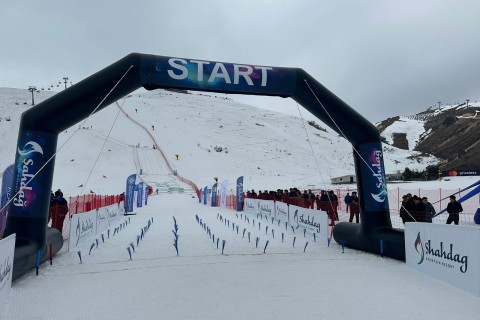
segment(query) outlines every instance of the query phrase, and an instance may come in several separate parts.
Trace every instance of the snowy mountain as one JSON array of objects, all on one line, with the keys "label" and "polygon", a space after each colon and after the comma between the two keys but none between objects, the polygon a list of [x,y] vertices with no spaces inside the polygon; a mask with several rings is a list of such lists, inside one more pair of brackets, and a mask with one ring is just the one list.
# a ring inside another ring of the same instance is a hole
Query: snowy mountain
[{"label": "snowy mountain", "polygon": [[[84,180],[72,181],[61,189],[71,195],[90,192],[103,193],[120,192],[124,187],[124,177],[148,166],[138,162],[138,152],[160,154],[152,147],[156,143],[173,169],[199,186],[210,184],[215,177],[232,181],[241,175],[245,176],[246,188],[271,189],[295,187],[304,188],[324,187],[330,184],[330,178],[354,173],[352,150],[350,143],[321,123],[310,122],[295,116],[274,112],[235,102],[224,95],[159,90],[148,92],[140,90],[93,115],[85,121],[67,130],[59,136],[54,183],[54,189],[73,169],[83,172]],[[0,88],[0,111],[3,116],[0,122],[1,170],[13,162],[20,115],[31,106],[31,94],[28,90]],[[404,150],[385,143],[385,166],[387,173],[403,172],[406,167],[419,170],[438,161],[433,157],[410,149]],[[42,90],[34,92],[35,103],[41,102],[56,93]],[[110,190],[106,179],[117,179],[118,190]],[[117,163],[109,161],[113,153]]]},{"label": "snowy mountain", "polygon": [[443,170],[480,170],[480,151],[478,147],[480,142],[480,102],[467,103],[445,106],[434,109],[430,108],[418,114],[409,116],[399,116],[387,119],[377,124],[383,138],[387,144],[406,150],[412,150],[433,155],[439,159],[440,165]]}]

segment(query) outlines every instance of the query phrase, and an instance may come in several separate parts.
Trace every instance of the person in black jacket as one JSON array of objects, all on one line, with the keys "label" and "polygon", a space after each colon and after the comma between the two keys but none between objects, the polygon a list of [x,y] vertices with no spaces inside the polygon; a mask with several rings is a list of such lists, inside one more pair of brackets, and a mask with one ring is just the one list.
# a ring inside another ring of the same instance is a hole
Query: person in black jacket
[{"label": "person in black jacket", "polygon": [[447,211],[449,214],[446,224],[451,224],[453,220],[455,225],[459,225],[459,213],[463,212],[463,209],[460,203],[456,201],[456,197],[452,195],[451,197],[450,195],[450,201],[447,207]]},{"label": "person in black jacket", "polygon": [[49,212],[49,220],[52,219],[52,227],[62,232],[64,220],[68,212],[68,204],[66,200],[63,196],[63,192],[59,189],[55,192],[53,200],[51,200]]}]

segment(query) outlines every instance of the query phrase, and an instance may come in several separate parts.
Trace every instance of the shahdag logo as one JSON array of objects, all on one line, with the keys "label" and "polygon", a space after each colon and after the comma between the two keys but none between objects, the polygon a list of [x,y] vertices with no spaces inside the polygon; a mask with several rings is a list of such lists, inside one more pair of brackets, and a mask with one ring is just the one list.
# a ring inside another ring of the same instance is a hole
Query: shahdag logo
[{"label": "shahdag logo", "polygon": [[21,170],[21,177],[19,183],[19,187],[18,196],[14,198],[13,204],[18,207],[25,207],[28,205],[25,196],[25,191],[32,191],[32,187],[29,185],[36,173],[30,171],[32,167],[30,167],[34,164],[34,160],[26,156],[36,152],[43,155],[43,149],[38,143],[33,141],[29,141],[24,145],[23,149],[18,148],[18,154],[24,159],[20,158],[20,168],[17,164],[17,170]]},{"label": "shahdag logo", "polygon": [[420,231],[417,236],[417,238],[414,244],[415,249],[420,255],[420,259],[418,263],[416,264],[420,264],[423,263],[424,259],[424,251],[423,246],[420,235]]},{"label": "shahdag logo", "polygon": [[415,241],[414,244],[415,249],[419,255],[419,261],[416,263],[419,265],[426,261],[431,264],[435,264],[444,268],[453,270],[458,268],[461,273],[466,273],[468,269],[468,255],[463,255],[454,250],[454,245],[455,244],[451,243],[445,246],[443,241],[438,242],[438,246],[433,243],[431,239],[426,240],[424,244],[422,241],[419,232]]},{"label": "shahdag logo", "polygon": [[43,150],[41,146],[36,142],[32,141],[28,141],[30,142],[27,142],[22,151],[19,147],[18,149],[18,153],[23,156],[35,152],[37,152],[43,155]]},{"label": "shahdag logo", "polygon": [[378,193],[371,193],[372,198],[376,201],[382,203],[384,202],[387,196],[387,192],[385,182],[384,173],[382,162],[382,151],[378,150],[374,150],[370,157],[370,166],[372,167],[373,177],[377,179],[377,181],[375,184],[376,188],[381,191]]}]

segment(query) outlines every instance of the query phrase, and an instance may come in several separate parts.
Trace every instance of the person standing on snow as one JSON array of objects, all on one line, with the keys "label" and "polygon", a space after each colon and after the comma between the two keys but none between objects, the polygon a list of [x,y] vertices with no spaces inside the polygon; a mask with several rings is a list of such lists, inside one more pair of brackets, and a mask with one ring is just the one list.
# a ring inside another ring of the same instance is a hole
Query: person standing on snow
[{"label": "person standing on snow", "polygon": [[456,201],[456,197],[454,195],[450,196],[450,201],[447,207],[447,211],[449,214],[446,224],[451,224],[453,220],[455,225],[459,225],[459,213],[463,212],[463,209],[460,203]]},{"label": "person standing on snow", "polygon": [[66,200],[63,196],[62,190],[58,189],[55,193],[53,198],[50,203],[49,216],[49,222],[52,218],[52,227],[58,230],[62,233],[63,226],[64,220],[68,212],[68,204]]}]

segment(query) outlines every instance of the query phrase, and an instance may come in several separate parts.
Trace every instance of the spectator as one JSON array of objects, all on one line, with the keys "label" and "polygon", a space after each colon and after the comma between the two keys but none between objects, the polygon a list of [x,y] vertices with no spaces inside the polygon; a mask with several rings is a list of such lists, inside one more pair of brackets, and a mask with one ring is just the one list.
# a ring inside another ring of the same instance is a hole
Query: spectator
[{"label": "spectator", "polygon": [[[345,197],[344,196],[344,200],[346,207],[346,212],[348,213],[350,205],[351,197],[348,191]],[[352,193],[353,195],[353,192]]]},{"label": "spectator", "polygon": [[415,221],[412,215],[412,213],[415,209],[415,204],[412,199],[410,195],[411,194],[407,194],[402,197],[402,202],[400,210],[400,216],[402,219],[403,223]]},{"label": "spectator", "polygon": [[436,212],[436,211],[431,203],[429,202],[427,197],[423,197],[422,200],[422,201],[425,206],[425,217],[424,221],[430,223],[432,223],[432,218],[435,216]]},{"label": "spectator", "polygon": [[349,201],[350,209],[350,215],[349,222],[353,222],[353,217],[355,216],[356,223],[359,223],[359,199],[357,195],[357,192],[354,191],[350,197]]},{"label": "spectator", "polygon": [[304,202],[304,206],[305,208],[309,208],[310,206],[310,197],[306,190],[304,190],[303,196]]},{"label": "spectator", "polygon": [[52,227],[62,232],[64,220],[68,212],[68,204],[64,197],[63,199],[63,194],[59,188],[55,193],[53,198],[50,204],[51,204],[49,211],[49,222],[52,218]]},{"label": "spectator", "polygon": [[315,200],[316,198],[314,192],[313,194],[311,189],[309,189],[309,207],[310,209],[314,209]]},{"label": "spectator", "polygon": [[416,195],[414,195],[412,199],[413,199],[414,204],[414,208],[411,212],[415,221],[418,222],[425,222],[426,205],[422,202],[421,198],[420,198]]},{"label": "spectator", "polygon": [[463,212],[463,209],[460,203],[456,201],[456,197],[454,195],[450,196],[450,202],[447,207],[447,211],[449,214],[446,224],[451,224],[453,220],[455,225],[459,225],[459,213]]}]

